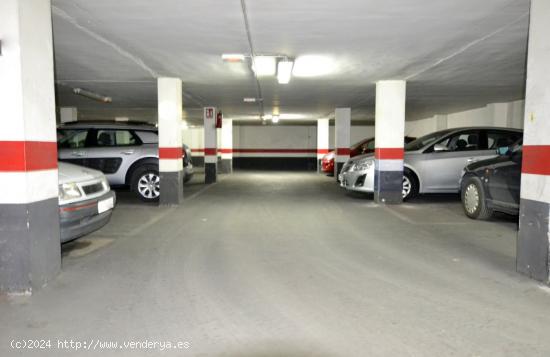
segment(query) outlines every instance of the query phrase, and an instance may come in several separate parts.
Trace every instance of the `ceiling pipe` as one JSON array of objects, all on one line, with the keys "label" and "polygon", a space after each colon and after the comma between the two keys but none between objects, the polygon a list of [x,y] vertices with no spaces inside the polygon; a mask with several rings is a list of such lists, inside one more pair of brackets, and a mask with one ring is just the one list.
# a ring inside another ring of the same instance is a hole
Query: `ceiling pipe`
[{"label": "ceiling pipe", "polygon": [[263,96],[260,83],[258,78],[256,74],[252,69],[254,66],[255,56],[256,56],[253,44],[248,18],[245,0],[241,0],[241,6],[242,10],[245,29],[249,45],[251,58],[250,58],[252,65],[250,69],[255,79],[256,83],[257,98],[259,98],[258,102],[259,112],[260,117],[263,118],[264,114]]},{"label": "ceiling pipe", "polygon": [[112,102],[112,98],[107,96],[104,96],[100,94],[80,88],[74,88],[73,91],[74,94],[80,95],[97,101],[105,103],[110,103]]}]

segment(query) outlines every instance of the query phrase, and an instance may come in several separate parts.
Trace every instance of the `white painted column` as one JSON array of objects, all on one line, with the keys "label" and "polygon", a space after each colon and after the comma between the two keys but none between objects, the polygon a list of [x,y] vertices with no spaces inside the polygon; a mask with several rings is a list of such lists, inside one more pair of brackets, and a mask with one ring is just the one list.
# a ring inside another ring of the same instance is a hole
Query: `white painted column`
[{"label": "white painted column", "polygon": [[76,122],[78,118],[78,114],[77,109],[76,107],[61,107],[60,110],[60,123],[64,124],[65,123]]},{"label": "white painted column", "polygon": [[33,289],[42,287],[58,273],[61,264],[60,247],[60,228],[56,122],[51,7],[50,0],[1,0],[0,5],[0,39],[2,43],[2,53],[0,57],[0,275],[0,293],[30,293]]},{"label": "white painted column", "polygon": [[375,201],[381,203],[397,204],[402,202],[403,178],[404,143],[405,113],[406,89],[406,81],[400,80],[377,81],[376,88],[375,139],[375,163],[374,196]]},{"label": "white painted column", "polygon": [[204,127],[204,150],[205,172],[205,183],[209,184],[216,182],[217,178],[217,130],[215,126],[216,116],[217,112],[215,107],[205,107],[203,111]]},{"label": "white painted column", "polygon": [[[534,279],[549,283],[549,252],[550,184],[550,43],[547,38],[550,31],[550,0],[532,0],[528,51],[526,94],[524,126],[519,230],[517,245],[517,270],[522,273]],[[512,160],[519,157],[512,155]]]},{"label": "white painted column", "polygon": [[438,131],[448,129],[448,120],[447,115],[442,114],[438,114],[434,116],[435,126],[435,131]]},{"label": "white painted column", "polygon": [[233,119],[222,119],[221,138],[221,153],[220,172],[225,173],[231,173],[233,170]]},{"label": "white painted column", "polygon": [[[182,116],[182,81],[178,78],[158,78],[158,118],[159,140],[159,160],[160,182],[160,203],[170,205],[179,204],[183,198],[183,151],[181,130]],[[151,186],[155,186],[159,182],[151,182]]]},{"label": "white painted column", "polygon": [[324,155],[328,154],[329,150],[329,119],[318,119],[317,124],[317,171],[321,173],[321,161]]},{"label": "white painted column", "polygon": [[509,116],[508,103],[492,103],[487,105],[487,111],[491,121],[494,126],[501,127],[511,127],[511,119]]},{"label": "white painted column", "polygon": [[336,108],[335,113],[335,164],[334,166],[336,179],[339,180],[339,174],[344,164],[350,158],[350,138],[351,116],[351,108]]}]

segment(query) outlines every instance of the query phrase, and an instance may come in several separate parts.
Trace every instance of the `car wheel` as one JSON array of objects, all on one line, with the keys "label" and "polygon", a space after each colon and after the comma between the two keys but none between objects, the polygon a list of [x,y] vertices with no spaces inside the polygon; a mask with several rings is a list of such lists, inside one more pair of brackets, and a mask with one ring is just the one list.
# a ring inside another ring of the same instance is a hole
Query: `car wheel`
[{"label": "car wheel", "polygon": [[158,201],[160,196],[160,177],[158,168],[154,166],[144,166],[136,170],[132,176],[131,187],[135,194],[143,201],[147,202],[151,202]]},{"label": "car wheel", "polygon": [[476,177],[468,177],[462,185],[461,197],[465,214],[470,218],[484,220],[491,218],[493,214],[493,210],[487,206],[484,189],[481,180]]},{"label": "car wheel", "polygon": [[410,199],[414,197],[418,194],[418,181],[413,173],[408,170],[405,170],[403,176],[403,187],[402,192],[403,200],[405,201]]}]

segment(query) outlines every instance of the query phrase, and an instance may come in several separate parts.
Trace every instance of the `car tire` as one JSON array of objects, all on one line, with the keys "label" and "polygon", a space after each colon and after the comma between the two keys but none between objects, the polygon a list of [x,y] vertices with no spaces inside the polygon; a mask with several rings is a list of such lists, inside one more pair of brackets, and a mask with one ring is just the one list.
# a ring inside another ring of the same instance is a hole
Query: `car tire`
[{"label": "car tire", "polygon": [[405,168],[403,175],[403,200],[406,201],[411,199],[417,196],[419,191],[419,184],[415,174],[411,171]]},{"label": "car tire", "polygon": [[469,218],[483,220],[487,220],[491,218],[493,214],[493,209],[487,206],[486,195],[481,180],[477,177],[466,177],[462,185],[461,194],[461,199],[464,211]]},{"label": "car tire", "polygon": [[131,188],[138,198],[145,202],[155,202],[159,200],[160,194],[160,176],[158,167],[153,165],[145,165],[140,167],[139,167],[133,172],[131,182]]}]

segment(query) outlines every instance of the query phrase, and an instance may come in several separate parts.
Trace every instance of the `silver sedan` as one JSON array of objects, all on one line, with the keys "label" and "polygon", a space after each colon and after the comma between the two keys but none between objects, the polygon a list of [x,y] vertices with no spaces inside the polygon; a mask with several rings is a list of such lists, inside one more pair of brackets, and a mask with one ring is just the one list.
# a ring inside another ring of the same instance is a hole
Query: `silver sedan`
[{"label": "silver sedan", "polygon": [[[469,163],[495,156],[495,150],[499,147],[510,145],[522,137],[522,130],[517,129],[490,127],[470,127],[442,130],[419,138],[405,146],[403,189],[403,199],[409,199],[420,193],[451,193],[460,191],[459,182],[463,168]],[[349,159],[343,167],[339,177],[341,186],[351,191],[368,192],[374,192],[375,159],[372,154],[359,156]]]}]

